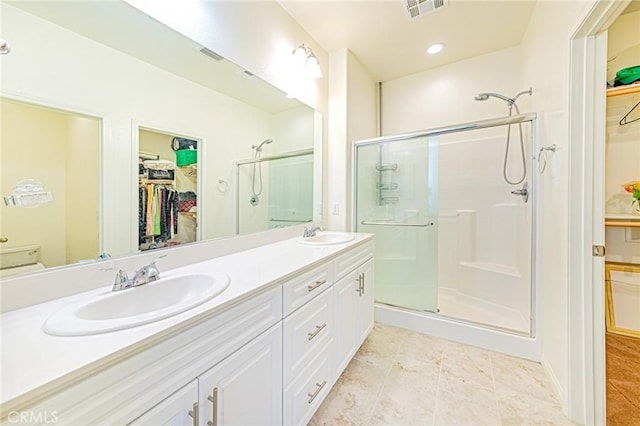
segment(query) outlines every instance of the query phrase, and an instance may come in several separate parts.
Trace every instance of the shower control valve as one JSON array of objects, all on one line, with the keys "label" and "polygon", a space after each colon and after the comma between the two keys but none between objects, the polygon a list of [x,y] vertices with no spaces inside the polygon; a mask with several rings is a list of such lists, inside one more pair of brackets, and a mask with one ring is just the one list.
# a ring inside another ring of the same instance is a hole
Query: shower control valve
[{"label": "shower control valve", "polygon": [[523,185],[522,189],[511,191],[511,194],[516,195],[522,196],[525,203],[528,202],[529,195],[528,184],[526,181]]}]

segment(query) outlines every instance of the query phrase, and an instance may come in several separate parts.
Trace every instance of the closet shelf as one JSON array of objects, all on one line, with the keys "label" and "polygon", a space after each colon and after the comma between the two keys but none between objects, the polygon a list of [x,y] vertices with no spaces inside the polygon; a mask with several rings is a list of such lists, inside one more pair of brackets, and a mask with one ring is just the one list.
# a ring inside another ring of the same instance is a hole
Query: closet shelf
[{"label": "closet shelf", "polygon": [[605,226],[616,227],[640,227],[640,216],[627,214],[611,214],[609,215],[605,215]]},{"label": "closet shelf", "polygon": [[630,85],[614,87],[615,88],[608,88],[606,91],[606,97],[611,97],[624,95],[636,93],[640,93],[640,84],[636,83]]},{"label": "closet shelf", "polygon": [[157,184],[172,185],[176,182],[174,180],[162,179],[150,179],[140,178],[138,183],[147,184]]}]

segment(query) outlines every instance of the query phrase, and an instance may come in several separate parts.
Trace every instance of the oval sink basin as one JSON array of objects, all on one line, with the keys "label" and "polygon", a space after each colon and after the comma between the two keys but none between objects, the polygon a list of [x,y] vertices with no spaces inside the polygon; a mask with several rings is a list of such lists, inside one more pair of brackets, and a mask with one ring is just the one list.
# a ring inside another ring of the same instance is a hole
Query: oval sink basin
[{"label": "oval sink basin", "polygon": [[219,273],[215,274],[193,274],[164,278],[154,282],[127,289],[98,296],[94,299],[70,305],[58,311],[48,318],[44,325],[44,331],[49,334],[63,336],[89,335],[130,328],[167,318],[196,307],[222,293],[229,285],[229,278],[226,274]]},{"label": "oval sink basin", "polygon": [[298,239],[298,243],[305,245],[318,246],[338,244],[345,243],[351,241],[355,239],[355,235],[346,233],[338,232],[318,232],[315,236],[306,238],[302,237]]}]

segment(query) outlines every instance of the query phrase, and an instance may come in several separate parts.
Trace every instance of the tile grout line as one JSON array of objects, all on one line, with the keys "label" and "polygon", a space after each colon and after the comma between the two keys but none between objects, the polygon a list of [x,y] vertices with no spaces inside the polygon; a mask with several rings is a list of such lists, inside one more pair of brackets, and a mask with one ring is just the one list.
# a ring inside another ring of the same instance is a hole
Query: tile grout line
[{"label": "tile grout line", "polygon": [[448,345],[444,343],[440,358],[440,367],[438,372],[438,376],[436,381],[435,398],[434,408],[432,420],[431,424],[436,426],[436,418],[438,407],[439,393],[439,389],[442,373],[444,363],[445,359],[445,351]]},{"label": "tile grout line", "polygon": [[489,354],[489,363],[491,375],[491,379],[493,387],[493,391],[499,422],[500,425],[504,424],[503,423],[502,416],[498,399],[496,383],[493,364],[494,362],[493,358],[493,354]]},{"label": "tile grout line", "polygon": [[384,393],[384,389],[386,385],[390,375],[392,369],[394,364],[395,364],[400,347],[403,343],[402,342],[398,344],[398,347],[395,352],[391,362],[386,373],[381,387],[375,399],[373,404],[367,417],[368,424],[370,424],[376,408],[378,404]]}]

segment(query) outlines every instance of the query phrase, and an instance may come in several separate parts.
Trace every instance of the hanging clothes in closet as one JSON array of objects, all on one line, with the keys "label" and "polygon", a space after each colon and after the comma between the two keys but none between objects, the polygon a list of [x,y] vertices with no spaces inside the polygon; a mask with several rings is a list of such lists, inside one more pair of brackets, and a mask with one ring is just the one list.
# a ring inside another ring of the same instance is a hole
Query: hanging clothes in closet
[{"label": "hanging clothes in closet", "polygon": [[178,193],[172,185],[148,183],[144,183],[139,186],[139,245],[151,242],[165,242],[171,239],[174,235],[178,233]]}]

